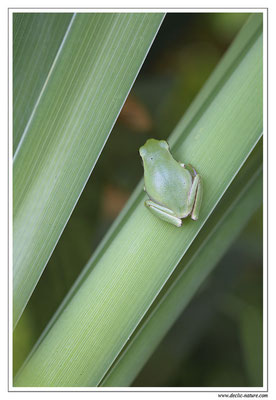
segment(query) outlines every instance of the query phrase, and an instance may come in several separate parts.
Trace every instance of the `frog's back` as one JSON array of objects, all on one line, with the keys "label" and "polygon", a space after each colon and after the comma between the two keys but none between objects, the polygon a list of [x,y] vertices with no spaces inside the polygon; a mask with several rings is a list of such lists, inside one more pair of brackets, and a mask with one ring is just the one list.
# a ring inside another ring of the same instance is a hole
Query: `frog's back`
[{"label": "frog's back", "polygon": [[147,193],[152,200],[172,210],[178,217],[182,217],[186,214],[187,206],[187,198],[191,188],[192,182],[192,177],[188,170],[184,169],[177,161],[173,160],[172,168],[164,167],[161,165],[157,166],[148,173],[146,168],[145,171],[145,188]]}]

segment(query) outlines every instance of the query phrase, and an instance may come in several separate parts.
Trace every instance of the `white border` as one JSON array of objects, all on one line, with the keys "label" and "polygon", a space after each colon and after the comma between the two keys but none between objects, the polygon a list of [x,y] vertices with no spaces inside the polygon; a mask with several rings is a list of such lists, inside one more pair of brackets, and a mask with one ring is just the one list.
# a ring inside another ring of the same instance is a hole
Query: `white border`
[{"label": "white border", "polygon": [[9,128],[8,147],[9,145],[9,281],[8,279],[9,285],[8,293],[9,295],[9,373],[9,388],[11,391],[12,385],[12,378],[13,374],[12,365],[12,335],[13,329],[12,302],[13,284],[12,286],[13,278],[12,270],[13,260],[12,256],[13,230],[12,231],[13,223],[12,224],[13,219],[12,213],[13,195],[12,185],[13,179],[13,163],[12,128],[12,122],[13,110],[12,103],[13,99],[12,94],[12,14],[10,11],[8,15],[9,21],[9,26],[8,24],[9,32],[9,40],[8,42],[9,46],[8,50],[9,54],[9,72],[8,70],[9,78],[8,82],[9,90],[9,96],[8,98],[9,102],[8,106]]},{"label": "white border", "polygon": [[268,364],[268,302],[268,267],[267,246],[268,240],[267,236],[268,228],[267,224],[268,218],[267,200],[268,186],[268,172],[267,168],[268,164],[268,156],[267,152],[268,146],[268,106],[267,102],[268,98],[268,56],[267,49],[268,39],[267,35],[268,31],[268,14],[266,10],[263,16],[263,378],[264,388],[268,391],[268,372],[267,368]]},{"label": "white border", "polygon": [[151,7],[145,8],[132,7],[126,8],[128,7],[120,8],[121,7],[113,8],[68,8],[48,8],[44,7],[40,8],[18,8],[14,7],[9,9],[9,12],[24,13],[28,12],[29,13],[46,12],[53,13],[51,12],[60,13],[72,13],[76,12],[87,13],[110,13],[114,12],[127,13],[140,13],[144,12],[151,13],[210,13],[262,13],[266,12],[265,6],[264,8],[233,8],[192,8],[188,7],[184,8],[161,8],[157,7],[155,8]]},{"label": "white border", "polygon": [[[264,355],[263,365],[264,365],[264,384],[263,388],[245,387],[204,387],[196,388],[192,387],[178,388],[163,388],[158,387],[134,388],[99,388],[95,387],[89,388],[73,387],[59,388],[40,387],[16,388],[12,386],[12,342],[11,333],[9,337],[9,392],[16,392],[101,392],[158,392],[167,393],[175,392],[188,393],[192,395],[198,394],[231,392],[229,394],[236,392],[241,393],[258,393],[267,391],[267,347],[268,349],[267,337],[267,252],[267,184],[267,80],[267,10],[263,8],[195,8],[131,8],[48,8],[44,7],[30,8],[20,8],[14,7],[9,9],[9,79],[9,125],[11,133],[12,121],[12,84],[11,80],[12,74],[12,12],[58,12],[62,13],[67,12],[80,12],[84,13],[89,12],[160,12],[207,13],[232,12],[243,13],[258,12],[263,13],[264,27],[264,48],[263,59],[264,73],[263,78],[264,86],[264,101],[263,105],[264,113],[264,230],[264,296],[263,316],[264,328],[264,337],[263,341]],[[9,222],[9,264],[12,265],[12,193],[12,142],[10,133],[9,138]],[[12,305],[12,272],[10,267],[9,276],[9,304]],[[12,332],[12,313],[10,306],[9,313],[9,332]]]}]

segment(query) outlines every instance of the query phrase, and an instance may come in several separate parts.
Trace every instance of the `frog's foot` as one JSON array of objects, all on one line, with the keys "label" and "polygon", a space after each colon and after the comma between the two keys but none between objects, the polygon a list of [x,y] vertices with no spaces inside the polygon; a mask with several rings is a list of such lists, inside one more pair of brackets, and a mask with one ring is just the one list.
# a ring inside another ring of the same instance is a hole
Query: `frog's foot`
[{"label": "frog's foot", "polygon": [[172,224],[178,227],[182,226],[182,221],[180,218],[176,217],[172,210],[158,204],[151,200],[146,200],[145,203],[146,207],[156,216],[163,220]]}]

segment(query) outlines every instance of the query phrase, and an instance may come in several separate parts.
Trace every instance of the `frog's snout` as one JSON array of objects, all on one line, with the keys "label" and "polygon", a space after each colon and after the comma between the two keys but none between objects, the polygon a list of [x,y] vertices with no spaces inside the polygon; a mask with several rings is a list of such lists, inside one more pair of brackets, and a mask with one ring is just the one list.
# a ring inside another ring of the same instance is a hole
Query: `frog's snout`
[{"label": "frog's snout", "polygon": [[139,153],[142,158],[145,156],[146,152],[145,148],[143,147],[145,146],[143,146],[139,148]]}]

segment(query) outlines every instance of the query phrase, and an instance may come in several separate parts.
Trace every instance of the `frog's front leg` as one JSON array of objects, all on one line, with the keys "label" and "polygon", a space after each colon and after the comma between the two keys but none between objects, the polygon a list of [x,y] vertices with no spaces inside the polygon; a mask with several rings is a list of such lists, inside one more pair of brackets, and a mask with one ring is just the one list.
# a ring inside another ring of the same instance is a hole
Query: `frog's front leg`
[{"label": "frog's front leg", "polygon": [[156,216],[167,222],[168,222],[178,227],[180,227],[182,223],[182,221],[180,218],[176,217],[172,210],[158,204],[151,200],[146,200],[145,203],[146,207],[148,207],[151,212]]},{"label": "frog's front leg", "polygon": [[199,216],[199,211],[201,206],[203,189],[202,182],[200,175],[197,174],[194,179],[192,185],[189,195],[188,200],[188,207],[191,207],[191,217],[193,220],[197,220]]}]

